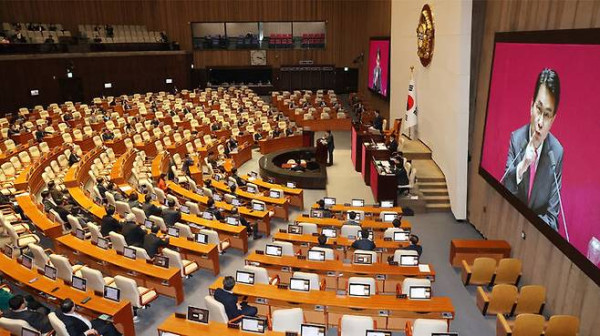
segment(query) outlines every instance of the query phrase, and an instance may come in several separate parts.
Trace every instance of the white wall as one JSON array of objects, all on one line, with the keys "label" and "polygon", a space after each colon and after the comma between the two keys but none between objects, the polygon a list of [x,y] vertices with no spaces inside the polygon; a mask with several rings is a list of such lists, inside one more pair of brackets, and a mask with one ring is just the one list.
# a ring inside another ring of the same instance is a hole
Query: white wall
[{"label": "white wall", "polygon": [[[466,219],[468,134],[471,27],[472,0],[433,0],[426,2],[410,0],[392,0],[391,50],[391,88],[390,121],[405,114],[410,65],[415,67],[415,74],[418,114],[418,136],[432,151],[434,160],[442,170],[447,180],[452,212],[457,219]],[[435,42],[433,59],[426,69],[421,65],[416,53],[417,44],[416,31],[421,9],[425,3],[429,4],[433,13],[435,29]]]}]

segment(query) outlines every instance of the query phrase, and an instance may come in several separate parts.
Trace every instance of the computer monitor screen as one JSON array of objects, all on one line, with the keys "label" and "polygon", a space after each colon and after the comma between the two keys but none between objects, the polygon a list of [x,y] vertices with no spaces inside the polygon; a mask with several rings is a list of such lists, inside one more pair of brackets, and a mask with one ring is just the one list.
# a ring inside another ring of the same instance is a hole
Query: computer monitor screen
[{"label": "computer monitor screen", "polygon": [[203,211],[203,215],[202,217],[207,220],[212,220],[213,218],[213,214],[211,212],[205,211],[204,213]]},{"label": "computer monitor screen", "polygon": [[241,329],[242,331],[258,333],[264,333],[266,328],[266,321],[259,318],[247,317],[243,317],[241,323]]},{"label": "computer monitor screen", "polygon": [[250,284],[250,285],[254,284],[254,277],[255,277],[254,273],[250,272],[241,271],[237,271],[236,274],[236,282],[238,282],[246,284]]},{"label": "computer monitor screen", "polygon": [[393,241],[408,241],[410,233],[405,231],[395,231],[393,235]]},{"label": "computer monitor screen", "polygon": [[389,92],[390,56],[390,37],[372,37],[369,42],[368,64],[368,74],[366,77],[369,90],[385,98],[389,97],[390,92]]},{"label": "computer monitor screen", "polygon": [[431,287],[429,286],[413,286],[409,288],[409,296],[407,296],[411,299],[430,299],[431,297]]},{"label": "computer monitor screen", "polygon": [[336,238],[337,236],[337,230],[334,228],[323,228],[322,230],[322,234],[323,234],[329,238]]},{"label": "computer monitor screen", "polygon": [[302,323],[301,328],[300,336],[325,336],[326,334],[326,328],[325,326],[317,325],[303,324]]},{"label": "computer monitor screen", "polygon": [[296,188],[296,184],[293,182],[287,182],[286,185],[287,188]]},{"label": "computer monitor screen", "polygon": [[119,302],[120,300],[120,289],[115,287],[109,286],[104,286],[104,298],[114,301]]},{"label": "computer monitor screen", "polygon": [[292,278],[291,277],[290,282],[289,289],[293,290],[302,291],[309,291],[310,289],[310,281],[306,279]]},{"label": "computer monitor screen", "polygon": [[326,197],[322,200],[324,200],[324,204],[329,207],[335,205],[336,203],[336,199],[331,197]]},{"label": "computer monitor screen", "polygon": [[169,260],[167,257],[163,256],[155,256],[154,263],[154,265],[164,268],[169,268]]},{"label": "computer monitor screen", "polygon": [[72,287],[81,291],[86,291],[86,279],[73,275],[72,278]]},{"label": "computer monitor screen", "polygon": [[255,187],[251,185],[247,185],[247,192],[252,193],[256,193],[257,191]]},{"label": "computer monitor screen", "polygon": [[352,201],[351,205],[354,207],[364,207],[364,199],[352,199]]},{"label": "computer monitor screen", "polygon": [[253,202],[252,205],[252,209],[255,211],[265,211],[265,205],[261,203],[255,202]]},{"label": "computer monitor screen", "polygon": [[107,239],[99,237],[98,239],[97,246],[101,248],[106,250],[109,249],[109,241]]},{"label": "computer monitor screen", "polygon": [[381,201],[381,208],[392,208],[394,205],[394,201],[388,200],[384,200],[386,201]]},{"label": "computer monitor screen", "polygon": [[188,306],[188,308],[187,319],[191,321],[208,324],[209,312],[207,309],[197,308],[199,307]]},{"label": "computer monitor screen", "polygon": [[312,209],[311,208],[310,217],[315,218],[323,218],[323,212],[322,210]]},{"label": "computer monitor screen", "polygon": [[182,205],[181,207],[180,205],[180,210],[181,212],[186,214],[190,214],[190,208],[187,206]]},{"label": "computer monitor screen", "polygon": [[241,206],[242,204],[240,200],[236,198],[233,198],[231,202],[232,205],[237,206]]},{"label": "computer monitor screen", "polygon": [[403,266],[417,266],[418,264],[418,256],[412,255],[402,255],[400,258],[400,265]]},{"label": "computer monitor screen", "polygon": [[368,284],[350,284],[349,287],[349,293],[348,291],[349,296],[366,297],[370,296],[370,285]]},{"label": "computer monitor screen", "polygon": [[288,233],[295,234],[302,234],[302,226],[298,225],[288,225]]},{"label": "computer monitor screen", "polygon": [[309,250],[308,253],[308,257],[307,255],[308,260],[313,261],[324,261],[325,259],[325,251],[313,250]]},{"label": "computer monitor screen", "polygon": [[221,175],[219,174],[215,174],[214,176],[213,174],[213,179],[216,181],[220,181],[221,179]]},{"label": "computer monitor screen", "polygon": [[22,259],[21,262],[24,267],[28,269],[31,269],[33,264],[33,258],[27,255],[22,255]]},{"label": "computer monitor screen", "polygon": [[207,244],[208,242],[208,235],[203,233],[196,233],[195,236],[195,241],[202,244]]},{"label": "computer monitor screen", "polygon": [[266,255],[277,256],[282,256],[282,247],[280,246],[268,244],[266,246],[265,253]]},{"label": "computer monitor screen", "polygon": [[128,258],[132,259],[136,259],[137,253],[136,249],[135,249],[131,247],[124,247],[123,251],[123,255]]},{"label": "computer monitor screen", "polygon": [[169,227],[167,232],[169,236],[175,237],[179,237],[179,228],[173,227]]},{"label": "computer monitor screen", "polygon": [[391,222],[395,219],[397,218],[397,214],[384,214],[383,217],[382,221],[385,222]]},{"label": "computer monitor screen", "polygon": [[392,336],[392,332],[391,331],[373,330],[367,330],[366,335],[367,336]]},{"label": "computer monitor screen", "polygon": [[3,253],[8,257],[12,259],[13,255],[13,249],[11,245],[10,244],[6,244],[3,249]]},{"label": "computer monitor screen", "polygon": [[371,254],[361,253],[354,253],[354,263],[357,264],[371,264],[373,263],[372,256]]},{"label": "computer monitor screen", "polygon": [[153,225],[153,222],[149,220],[145,220],[144,222],[144,226],[148,229],[151,229]]},{"label": "computer monitor screen", "polygon": [[229,216],[227,217],[226,218],[226,222],[227,224],[236,226],[239,225],[239,221],[238,218]]},{"label": "computer monitor screen", "polygon": [[56,280],[57,272],[56,268],[53,268],[55,267],[49,265],[45,265],[44,270],[44,276],[45,276],[52,280]]},{"label": "computer monitor screen", "polygon": [[37,331],[24,327],[21,330],[21,336],[41,336],[41,333]]},{"label": "computer monitor screen", "polygon": [[276,190],[270,190],[269,195],[272,198],[281,198],[281,192]]},{"label": "computer monitor screen", "polygon": [[112,88],[112,83],[104,83],[104,88]]},{"label": "computer monitor screen", "polygon": [[81,229],[76,229],[75,234],[76,238],[81,239],[79,240],[84,240],[85,238],[85,231]]}]

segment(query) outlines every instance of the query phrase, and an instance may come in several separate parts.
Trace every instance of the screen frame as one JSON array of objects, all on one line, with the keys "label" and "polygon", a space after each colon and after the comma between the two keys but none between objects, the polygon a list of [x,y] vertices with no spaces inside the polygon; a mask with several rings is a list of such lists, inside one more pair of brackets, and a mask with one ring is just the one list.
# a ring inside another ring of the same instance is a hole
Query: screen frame
[{"label": "screen frame", "polygon": [[[115,302],[120,302],[121,300],[121,291],[119,288],[106,285],[105,285],[103,289],[103,298]],[[110,298],[107,294],[109,290],[116,290],[117,295],[117,299]]]},{"label": "screen frame", "polygon": [[[293,291],[308,292],[310,292],[311,289],[310,284],[310,280],[301,278],[297,278],[291,277],[289,283],[289,289]],[[292,288],[292,280],[296,281],[300,281],[308,285],[308,290]]]},{"label": "screen frame", "polygon": [[488,172],[482,166],[482,160],[486,136],[486,127],[488,120],[489,103],[491,90],[491,84],[496,52],[496,44],[502,43],[560,44],[571,45],[600,45],[600,28],[593,28],[589,29],[573,29],[538,31],[504,32],[496,32],[494,38],[494,45],[489,75],[486,108],[480,152],[478,173],[491,186],[539,231],[582,271],[600,287],[600,267],[595,265],[584,255],[534,213],[527,205],[523,203]]},{"label": "screen frame", "polygon": [[[237,284],[238,282],[247,285],[254,285],[255,283],[255,273],[247,271],[239,270],[236,271],[236,275],[235,279]],[[241,281],[238,280],[238,274],[240,273],[244,273],[250,275],[252,275],[252,278],[251,283],[248,283]]]},{"label": "screen frame", "polygon": [[[278,257],[282,257],[283,255],[283,247],[279,245],[270,244],[266,244],[265,249],[265,255],[273,256]],[[279,254],[273,254],[267,253],[267,250],[270,248],[275,248],[278,252],[279,250]]]},{"label": "screen frame", "polygon": [[[308,250],[307,253],[307,260],[312,261],[321,262],[326,260],[326,255],[325,251],[317,250]],[[315,253],[317,253],[324,258],[321,259],[323,260],[311,258],[310,255]]]},{"label": "screen frame", "polygon": [[[389,52],[390,54],[388,58],[388,66],[387,91],[387,95],[384,95],[374,90],[369,86],[368,79],[368,74],[367,77],[367,89],[378,97],[386,101],[390,101],[391,93],[391,72],[390,74],[391,66],[391,55],[392,45],[391,36],[374,36],[369,38],[369,52],[368,57],[370,54],[370,47],[371,41],[389,41]],[[369,71],[369,59],[366,60],[367,66],[367,71]]]},{"label": "screen frame", "polygon": [[[267,323],[267,321],[257,317],[244,316],[240,321],[240,330],[244,332],[252,333],[257,334],[264,334],[268,328]],[[263,327],[262,331],[258,331],[250,330],[244,328],[244,320],[251,320],[262,321],[263,323]]]},{"label": "screen frame", "polygon": [[[352,283],[348,285],[348,296],[355,297],[363,297],[361,298],[370,297],[371,295],[371,286],[370,284],[356,283]],[[368,288],[370,294],[364,295],[351,294],[351,289],[350,291],[351,286],[363,286],[363,289]]]},{"label": "screen frame", "polygon": [[301,324],[300,335],[302,335],[302,329],[305,327],[315,327],[323,330],[325,335],[327,335],[327,328],[325,325],[313,324],[305,323],[303,323]]}]

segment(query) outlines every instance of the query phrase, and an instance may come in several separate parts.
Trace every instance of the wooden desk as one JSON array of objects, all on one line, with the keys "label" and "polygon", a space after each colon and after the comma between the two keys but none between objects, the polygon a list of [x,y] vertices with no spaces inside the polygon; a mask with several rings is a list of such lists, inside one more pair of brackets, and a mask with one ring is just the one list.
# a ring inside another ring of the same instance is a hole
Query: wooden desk
[{"label": "wooden desk", "polygon": [[[345,296],[338,296],[336,292],[330,291],[317,291],[303,292],[280,289],[276,286],[261,284],[248,285],[239,283],[234,287],[233,292],[240,296],[248,296],[248,302],[258,307],[260,314],[280,308],[289,308],[296,307],[303,308],[307,322],[326,324],[333,326],[337,326],[342,315],[348,314],[353,315],[370,316],[377,321],[378,329],[403,330],[406,321],[418,318],[447,319],[449,324],[451,319],[444,318],[443,313],[450,313],[453,319],[454,313],[454,308],[449,297],[434,297],[429,300],[417,300],[399,299],[392,295],[374,295],[366,298]],[[216,289],[221,287],[223,278],[219,278],[208,288],[211,295]],[[261,301],[265,299],[266,303],[257,303]],[[382,311],[386,313],[380,315]]]},{"label": "wooden desk", "polygon": [[[334,218],[314,218],[302,215],[295,218],[295,223],[299,223],[304,222],[317,224],[318,226],[329,227],[334,227],[340,229],[344,224],[346,220],[342,220]],[[392,223],[388,222],[384,222],[372,220],[364,220],[360,222],[362,228],[366,228],[372,230],[375,238],[382,238],[385,230],[393,227]],[[402,218],[401,223],[401,228],[410,231],[412,230],[412,226],[410,222]]]},{"label": "wooden desk", "polygon": [[511,250],[509,243],[503,240],[460,240],[456,239],[451,241],[450,250],[450,264],[456,267],[460,267],[462,260],[466,260],[470,264],[472,264],[475,258],[482,257],[489,257],[498,260],[505,258],[510,258]]},{"label": "wooden desk", "polygon": [[355,171],[360,172],[362,168],[362,157],[363,143],[371,140],[372,139],[375,141],[379,141],[383,140],[383,135],[378,135],[372,134],[367,131],[368,126],[364,126],[360,123],[353,123],[351,129],[351,157],[355,167]]},{"label": "wooden desk", "polygon": [[130,259],[116,253],[116,251],[111,249],[105,250],[93,245],[90,240],[81,240],[71,235],[66,235],[55,239],[56,252],[65,255],[71,260],[77,260],[92,265],[103,273],[111,276],[122,275],[134,279],[141,286],[156,289],[157,293],[174,298],[179,305],[184,299],[184,294],[181,274],[179,268],[171,267],[167,269],[152,265],[141,259]]},{"label": "wooden desk", "polygon": [[376,146],[381,143],[377,143],[374,147],[371,142],[366,142],[362,144],[362,164],[361,173],[364,181],[366,185],[370,185],[372,162],[374,158],[382,160],[386,160],[390,158],[390,152],[384,144],[383,148]]},{"label": "wooden desk", "polygon": [[[122,325],[125,336],[135,336],[135,331],[133,320],[133,316],[131,304],[127,301],[115,302],[95,295],[93,291],[83,292],[66,285],[61,279],[54,281],[40,274],[35,270],[30,270],[17,263],[16,259],[11,259],[3,254],[0,257],[0,271],[4,277],[12,279],[20,287],[38,297],[42,298],[55,304],[58,304],[57,300],[49,301],[48,296],[53,297],[61,301],[67,298],[71,299],[82,309],[81,313],[95,317],[104,314],[112,316],[114,323]],[[84,304],[82,300],[87,297],[93,298]],[[35,278],[39,279],[31,284],[30,281]],[[39,296],[40,292],[47,296]]]},{"label": "wooden desk", "polygon": [[254,252],[246,257],[246,264],[263,267],[267,268],[271,275],[278,275],[282,283],[288,284],[293,272],[297,271],[313,273],[319,274],[320,278],[325,280],[327,289],[334,290],[345,290],[347,287],[347,280],[351,277],[372,277],[376,279],[378,290],[383,293],[392,294],[396,294],[397,289],[397,285],[402,283],[405,278],[424,278],[435,281],[435,272],[429,264],[430,272],[420,272],[419,267],[392,266],[387,263],[375,263],[371,265],[362,265],[346,263],[340,260],[331,260],[319,261],[301,260],[296,257],[288,256],[276,257]]},{"label": "wooden desk", "polygon": [[[363,211],[367,214],[371,214],[375,216],[379,216],[381,212],[386,211],[395,212],[402,215],[402,208],[400,207],[384,208],[376,206],[370,206],[356,207],[349,205],[340,204],[336,204],[329,208],[329,210],[335,213],[338,212],[346,213],[350,211]],[[318,208],[318,204],[313,204],[312,208]]]},{"label": "wooden desk", "polygon": [[304,209],[303,196],[303,189],[299,188],[289,188],[284,185],[270,183],[266,181],[259,177],[253,180],[250,180],[249,176],[246,174],[240,176],[244,181],[256,184],[260,188],[268,190],[273,189],[279,189],[283,190],[285,195],[289,197],[291,205],[299,207],[301,211]]},{"label": "wooden desk", "polygon": [[294,148],[303,147],[303,135],[291,135],[293,136],[270,139],[263,139],[258,141],[260,150],[260,153],[264,155],[273,152],[285,149],[290,149]]},{"label": "wooden desk", "polygon": [[235,164],[234,166],[237,168],[241,167],[244,163],[252,159],[252,143],[248,143],[246,144],[242,144],[238,146],[237,150],[234,151],[230,153],[231,158],[234,160]]},{"label": "wooden desk", "polygon": [[45,214],[42,209],[35,204],[31,197],[29,193],[25,193],[15,197],[17,203],[23,211],[29,218],[39,231],[40,230],[47,238],[55,238],[63,235],[63,229],[62,225],[49,219]]},{"label": "wooden desk", "polygon": [[395,174],[388,174],[380,167],[376,166],[376,162],[373,158],[369,163],[370,169],[370,185],[372,193],[376,202],[380,202],[384,200],[392,200],[396,205],[398,196],[398,180]]},{"label": "wooden desk", "polygon": [[[243,332],[241,330],[229,328],[227,324],[211,321],[207,324],[198,323],[185,319],[177,318],[173,313],[157,328],[160,336],[162,331],[182,336],[191,336],[202,335],[211,336],[215,335],[222,336],[238,336],[251,335],[251,333]],[[265,333],[260,335],[273,336],[285,336],[285,333],[266,330]]]},{"label": "wooden desk", "polygon": [[[294,234],[278,232],[273,236],[273,240],[286,241],[298,246],[303,255],[306,255],[308,250],[313,246],[318,245],[318,236],[316,236],[305,234]],[[336,254],[342,259],[351,259],[353,254],[353,250],[351,246],[354,241],[347,238],[338,236],[337,238],[328,238],[327,243],[329,245],[333,248]],[[388,256],[393,256],[395,250],[402,247],[408,246],[410,242],[404,242],[386,241],[376,238],[374,241],[379,260],[384,262]]]}]

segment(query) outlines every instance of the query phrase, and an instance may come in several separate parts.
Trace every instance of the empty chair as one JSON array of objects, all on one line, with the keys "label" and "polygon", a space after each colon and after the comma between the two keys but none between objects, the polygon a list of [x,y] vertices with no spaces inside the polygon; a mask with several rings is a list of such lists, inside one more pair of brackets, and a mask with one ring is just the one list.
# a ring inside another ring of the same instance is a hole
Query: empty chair
[{"label": "empty chair", "polygon": [[121,298],[130,302],[134,308],[142,308],[146,306],[151,302],[158,298],[158,295],[154,289],[137,286],[135,280],[125,277],[118,275],[114,279],[117,288],[121,289]]},{"label": "empty chair", "polygon": [[24,234],[18,235],[15,227],[11,224],[4,222],[4,226],[10,237],[12,246],[21,250],[25,248],[30,244],[39,244],[40,239],[37,235],[33,234]]},{"label": "empty chair", "polygon": [[27,151],[23,151],[18,154],[19,159],[23,164],[28,165],[30,162],[31,164],[31,158],[28,153]]},{"label": "empty chair", "polygon": [[205,229],[201,229],[198,233],[206,234],[208,239],[208,244],[213,244],[217,245],[217,246],[219,253],[224,253],[231,245],[229,238],[226,239],[222,241],[220,239],[217,232],[213,230]]},{"label": "empty chair", "polygon": [[376,283],[374,278],[370,277],[350,277],[348,280],[348,291],[352,284],[356,284],[369,285],[369,295],[376,295],[377,293]]},{"label": "empty chair", "polygon": [[117,201],[115,202],[116,206],[116,211],[121,217],[125,217],[127,213],[131,213],[131,210],[128,203],[126,202],[121,201]]},{"label": "empty chair", "polygon": [[405,278],[402,283],[402,293],[405,294],[409,295],[410,293],[410,288],[413,287],[431,287],[431,281],[428,279],[409,278]]},{"label": "empty chair", "polygon": [[38,331],[30,325],[27,321],[18,319],[11,319],[4,317],[0,317],[0,328],[1,328],[10,332],[10,335],[23,335],[22,330],[23,328],[27,328],[31,330]]},{"label": "empty chair", "polygon": [[272,330],[280,332],[293,332],[300,333],[301,325],[304,321],[304,316],[302,308],[292,308],[290,309],[281,309],[273,311],[271,318],[272,324]]},{"label": "empty chair", "polygon": [[516,306],[515,306],[513,314],[516,315],[524,313],[542,314],[545,304],[545,299],[546,289],[544,286],[536,285],[528,285],[520,288],[520,290]]},{"label": "empty chair", "polygon": [[462,278],[464,285],[486,285],[491,283],[495,271],[496,265],[496,260],[491,258],[484,257],[480,257],[475,259],[473,265],[468,265],[464,259],[462,262]]},{"label": "empty chair", "polygon": [[44,270],[45,266],[51,264],[50,261],[49,257],[41,246],[32,243],[28,245],[29,250],[32,252],[33,258],[33,266],[40,270]]},{"label": "empty chair", "polygon": [[492,280],[493,284],[509,284],[518,285],[520,278],[522,265],[521,260],[513,258],[502,258],[498,263],[493,281]]},{"label": "empty chair", "polygon": [[405,334],[407,336],[430,336],[434,333],[442,333],[447,332],[448,328],[448,324],[445,320],[423,319],[416,319],[411,323],[410,321],[406,323]]},{"label": "empty chair", "polygon": [[551,316],[547,324],[544,335],[547,336],[576,336],[579,331],[579,318],[574,316],[566,315],[555,315]]},{"label": "empty chair", "polygon": [[278,241],[274,241],[268,244],[273,245],[281,247],[282,251],[282,256],[294,256],[295,254],[293,246],[293,243],[289,242]]},{"label": "empty chair", "polygon": [[110,277],[103,277],[102,273],[98,270],[94,269],[85,266],[81,268],[81,273],[83,278],[86,279],[86,284],[87,288],[92,290],[98,293],[103,293],[104,289],[104,286],[109,286],[114,284],[114,279]]},{"label": "empty chair", "polygon": [[317,251],[321,251],[325,252],[325,260],[333,260],[335,259],[334,250],[330,248],[326,248],[320,247],[314,246],[316,247],[311,247],[310,251],[311,250]]},{"label": "empty chair", "polygon": [[368,316],[343,315],[340,320],[340,336],[364,336],[367,330],[372,330],[376,328],[375,323],[372,317]]},{"label": "empty chair", "polygon": [[61,255],[51,254],[49,257],[51,262],[57,270],[57,278],[63,279],[64,281],[71,282],[72,280],[72,276],[75,275],[81,277],[81,271],[82,265],[78,265],[72,266],[67,258]]},{"label": "empty chair", "polygon": [[191,201],[186,201],[185,204],[190,210],[190,213],[197,216],[201,214],[200,208],[199,208],[198,204]]},{"label": "empty chair", "polygon": [[38,159],[41,155],[41,153],[38,147],[36,146],[32,146],[28,148],[30,154],[33,159]]},{"label": "empty chair", "polygon": [[184,277],[190,276],[191,274],[199,269],[199,267],[197,263],[193,261],[187,260],[182,259],[180,253],[175,251],[168,248],[163,248],[162,252],[164,256],[166,256],[169,260],[169,265],[175,267],[179,268],[181,271],[181,275]]},{"label": "empty chair", "polygon": [[195,236],[191,230],[190,226],[188,225],[177,222],[173,226],[179,230],[179,237],[186,238]]},{"label": "empty chair", "polygon": [[308,223],[302,222],[298,224],[298,225],[302,227],[302,233],[305,234],[311,235],[318,232],[318,228],[317,224],[313,223]]},{"label": "empty chair", "polygon": [[268,274],[267,269],[263,267],[254,266],[250,265],[244,265],[243,270],[254,274],[254,283],[257,284],[276,284],[280,281],[278,277],[270,278]]},{"label": "empty chair", "polygon": [[127,245],[124,236],[120,234],[113,231],[109,232],[109,238],[111,242],[112,246],[113,249],[119,253],[123,253],[124,247],[128,246]]},{"label": "empty chair", "polygon": [[129,248],[136,250],[136,259],[150,260],[151,259],[149,255],[145,249],[141,247],[133,246],[129,246]]},{"label": "empty chair", "polygon": [[493,286],[491,293],[486,293],[484,289],[480,286],[477,289],[477,305],[483,315],[492,314],[507,314],[511,313],[517,300],[518,290],[515,285],[503,284]]},{"label": "empty chair", "polygon": [[356,254],[369,255],[371,256],[371,259],[372,263],[376,263],[378,262],[377,257],[377,252],[373,251],[361,250],[354,250],[353,253],[353,257],[352,259],[353,263],[356,259],[355,256]]},{"label": "empty chair", "polygon": [[306,280],[310,280],[309,281],[310,290],[323,290],[325,286],[325,283],[320,281],[319,276],[317,273],[302,272],[297,271],[293,273],[292,278],[302,279]]},{"label": "empty chair", "polygon": [[532,314],[521,314],[517,316],[513,324],[509,324],[503,314],[497,314],[497,335],[527,336],[540,335],[543,333],[545,320],[542,315]]},{"label": "empty chair", "polygon": [[90,234],[92,243],[96,243],[98,242],[98,238],[102,238],[102,235],[100,229],[96,224],[92,223],[88,223],[88,227]]},{"label": "empty chair", "polygon": [[353,237],[357,238],[361,229],[361,227],[357,225],[342,225],[341,229],[340,234],[343,237]]}]

